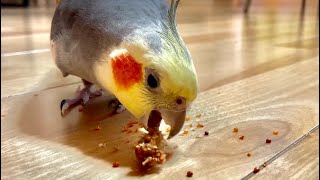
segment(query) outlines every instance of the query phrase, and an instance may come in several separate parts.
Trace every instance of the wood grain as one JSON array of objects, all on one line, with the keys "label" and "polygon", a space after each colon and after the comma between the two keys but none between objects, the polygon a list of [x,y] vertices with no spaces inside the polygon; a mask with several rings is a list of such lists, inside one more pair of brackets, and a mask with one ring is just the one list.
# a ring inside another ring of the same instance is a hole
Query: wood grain
[{"label": "wood grain", "polygon": [[[46,90],[36,96],[29,94],[13,97],[9,100],[5,99],[2,105],[8,108],[2,121],[2,163],[3,178],[25,176],[23,177],[55,178],[60,177],[65,178],[69,177],[76,178],[103,177],[115,179],[130,178],[162,179],[167,177],[184,178],[187,170],[193,170],[195,178],[204,179],[209,179],[213,177],[220,179],[231,177],[239,179],[251,172],[253,167],[261,164],[318,123],[319,114],[318,91],[319,62],[314,58],[245,79],[201,93],[188,115],[192,120],[186,123],[183,129],[189,129],[189,135],[179,135],[169,142],[169,148],[179,147],[171,151],[173,153],[166,164],[157,171],[142,175],[137,172],[132,148],[140,133],[121,133],[121,129],[132,117],[127,113],[104,119],[107,114],[105,107],[105,101],[101,100],[88,105],[83,113],[79,113],[76,108],[65,118],[60,118],[58,106],[60,99],[71,94],[75,87],[70,86]],[[121,167],[116,169],[111,167],[113,161],[120,161]],[[205,128],[188,128],[191,123],[194,127],[201,122]],[[99,148],[98,143],[107,143],[106,148]],[[115,145],[119,147],[119,152],[113,153],[112,150]],[[265,144],[266,138],[272,138],[272,144]],[[97,132],[92,129],[98,125],[103,129]],[[236,135],[232,131],[234,127],[238,127],[239,131]],[[206,137],[202,136],[205,130],[209,131],[210,135]],[[279,136],[272,135],[273,130],[279,130]],[[238,139],[239,134],[246,138],[242,141]],[[301,172],[292,170],[290,175],[295,177],[295,172]],[[195,118],[198,113],[202,114],[202,118]],[[317,158],[318,154],[312,153],[313,159]],[[246,156],[247,152],[253,153],[251,157]]]},{"label": "wood grain", "polygon": [[61,72],[55,65],[50,54],[48,53],[42,53],[38,54],[32,54],[20,56],[8,57],[1,57],[1,69],[2,67],[1,76],[1,82],[3,86],[1,86],[1,98],[3,98],[19,94],[24,93],[32,92],[41,90],[75,83],[79,83],[81,80],[78,78],[73,76],[63,77]]},{"label": "wood grain", "polygon": [[319,130],[309,136],[307,140],[303,142],[297,147],[278,159],[274,162],[258,173],[253,179],[284,179],[288,177],[291,179],[319,179]]}]

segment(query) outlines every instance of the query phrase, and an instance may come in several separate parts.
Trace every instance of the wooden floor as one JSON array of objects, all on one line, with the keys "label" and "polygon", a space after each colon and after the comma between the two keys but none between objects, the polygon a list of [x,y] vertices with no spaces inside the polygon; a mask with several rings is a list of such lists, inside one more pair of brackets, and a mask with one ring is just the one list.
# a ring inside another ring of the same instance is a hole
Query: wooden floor
[{"label": "wooden floor", "polygon": [[[253,0],[249,15],[244,15],[242,11],[244,0],[183,0],[178,10],[178,27],[192,55],[198,74],[201,92],[188,113],[191,120],[186,123],[183,130],[188,129],[188,135],[179,135],[168,142],[168,150],[171,154],[167,162],[160,168],[145,174],[137,172],[133,150],[133,145],[141,133],[124,133],[120,131],[132,117],[128,112],[108,118],[109,111],[106,107],[108,95],[90,102],[81,113],[76,108],[63,118],[60,114],[59,105],[62,99],[73,95],[81,80],[75,77],[63,78],[53,62],[49,50],[49,40],[50,24],[55,6],[42,6],[25,9],[1,8],[1,172],[1,179],[92,179],[184,179],[187,171],[192,170],[194,179],[239,179],[243,178],[264,179],[319,179],[319,131],[316,127],[308,136],[302,136],[319,123],[319,21],[317,8],[318,0],[307,0],[304,16],[300,12],[301,0]],[[261,166],[265,161],[268,165],[256,174],[252,173],[253,168]],[[120,162],[120,168],[111,168],[114,161]],[[203,128],[196,128],[197,123],[203,123]],[[272,140],[271,144],[264,143],[268,137]],[[240,128],[238,133],[232,132],[235,127]],[[210,132],[209,136],[203,136],[205,130]],[[244,140],[239,140],[239,135],[244,135]],[[94,130],[98,125],[102,130]],[[278,131],[278,135],[274,135],[272,131]],[[116,145],[119,151],[113,151]],[[196,117],[200,112],[203,117]],[[295,143],[300,136],[304,137]]]}]

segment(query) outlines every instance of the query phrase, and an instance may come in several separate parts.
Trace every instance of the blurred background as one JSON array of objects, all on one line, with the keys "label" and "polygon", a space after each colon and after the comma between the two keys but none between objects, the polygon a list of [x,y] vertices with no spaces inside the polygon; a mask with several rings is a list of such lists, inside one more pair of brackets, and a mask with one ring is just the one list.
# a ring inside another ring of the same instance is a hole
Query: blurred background
[{"label": "blurred background", "polygon": [[[198,73],[201,90],[206,90],[223,84],[243,75],[238,74],[257,66],[268,68],[270,61],[282,64],[294,56],[296,62],[303,59],[301,55],[306,50],[314,56],[318,51],[318,0],[203,0],[199,1],[187,0],[182,0],[178,12],[178,28],[192,54]],[[49,37],[51,21],[56,5],[55,0],[1,0],[1,78],[3,86],[1,96],[2,97],[78,82],[80,80],[73,77],[61,78],[61,74],[57,70],[51,60],[51,55],[49,51]],[[244,12],[247,6],[248,12]],[[301,56],[300,60],[297,56]]]},{"label": "blurred background", "polygon": [[[291,62],[299,61],[307,57],[318,55],[318,39],[319,35],[318,20],[318,0],[203,0],[199,1],[189,0],[182,0],[178,12],[178,28],[192,54],[198,73],[201,91],[222,85],[243,76],[248,76],[242,73],[258,67],[266,71],[274,66],[282,66]],[[52,62],[49,47],[49,37],[51,21],[56,5],[56,0],[1,0],[1,72],[2,90],[1,97],[9,96],[79,82],[79,79],[72,77],[62,78],[60,73]],[[244,13],[247,4],[248,12]]]}]

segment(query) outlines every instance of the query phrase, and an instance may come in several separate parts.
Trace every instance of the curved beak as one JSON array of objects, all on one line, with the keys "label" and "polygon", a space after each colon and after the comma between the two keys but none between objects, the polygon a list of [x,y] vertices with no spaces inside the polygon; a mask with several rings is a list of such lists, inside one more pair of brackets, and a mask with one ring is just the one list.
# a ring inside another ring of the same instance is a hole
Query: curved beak
[{"label": "curved beak", "polygon": [[183,126],[185,121],[186,115],[186,110],[178,111],[160,110],[162,117],[166,124],[167,124],[171,126],[171,130],[169,134],[168,139],[172,138],[173,137],[179,133]]}]

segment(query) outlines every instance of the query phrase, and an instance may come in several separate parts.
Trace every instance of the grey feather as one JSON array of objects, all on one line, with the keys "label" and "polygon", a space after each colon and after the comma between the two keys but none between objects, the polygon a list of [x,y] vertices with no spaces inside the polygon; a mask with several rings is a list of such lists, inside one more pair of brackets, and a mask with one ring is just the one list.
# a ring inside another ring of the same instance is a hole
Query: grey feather
[{"label": "grey feather", "polygon": [[178,3],[173,0],[169,9],[165,0],[62,0],[56,10],[52,21],[51,34],[50,38],[52,43],[52,51],[56,64],[65,76],[69,74],[78,76],[88,81],[95,83],[95,78],[92,72],[92,66],[95,61],[101,60],[101,56],[111,50],[111,48],[116,47],[123,41],[132,39],[136,36],[146,39],[150,48],[157,52],[161,51],[161,36],[159,33],[159,27],[162,27],[164,23],[168,25],[174,38],[180,39],[175,26],[175,14]]}]

